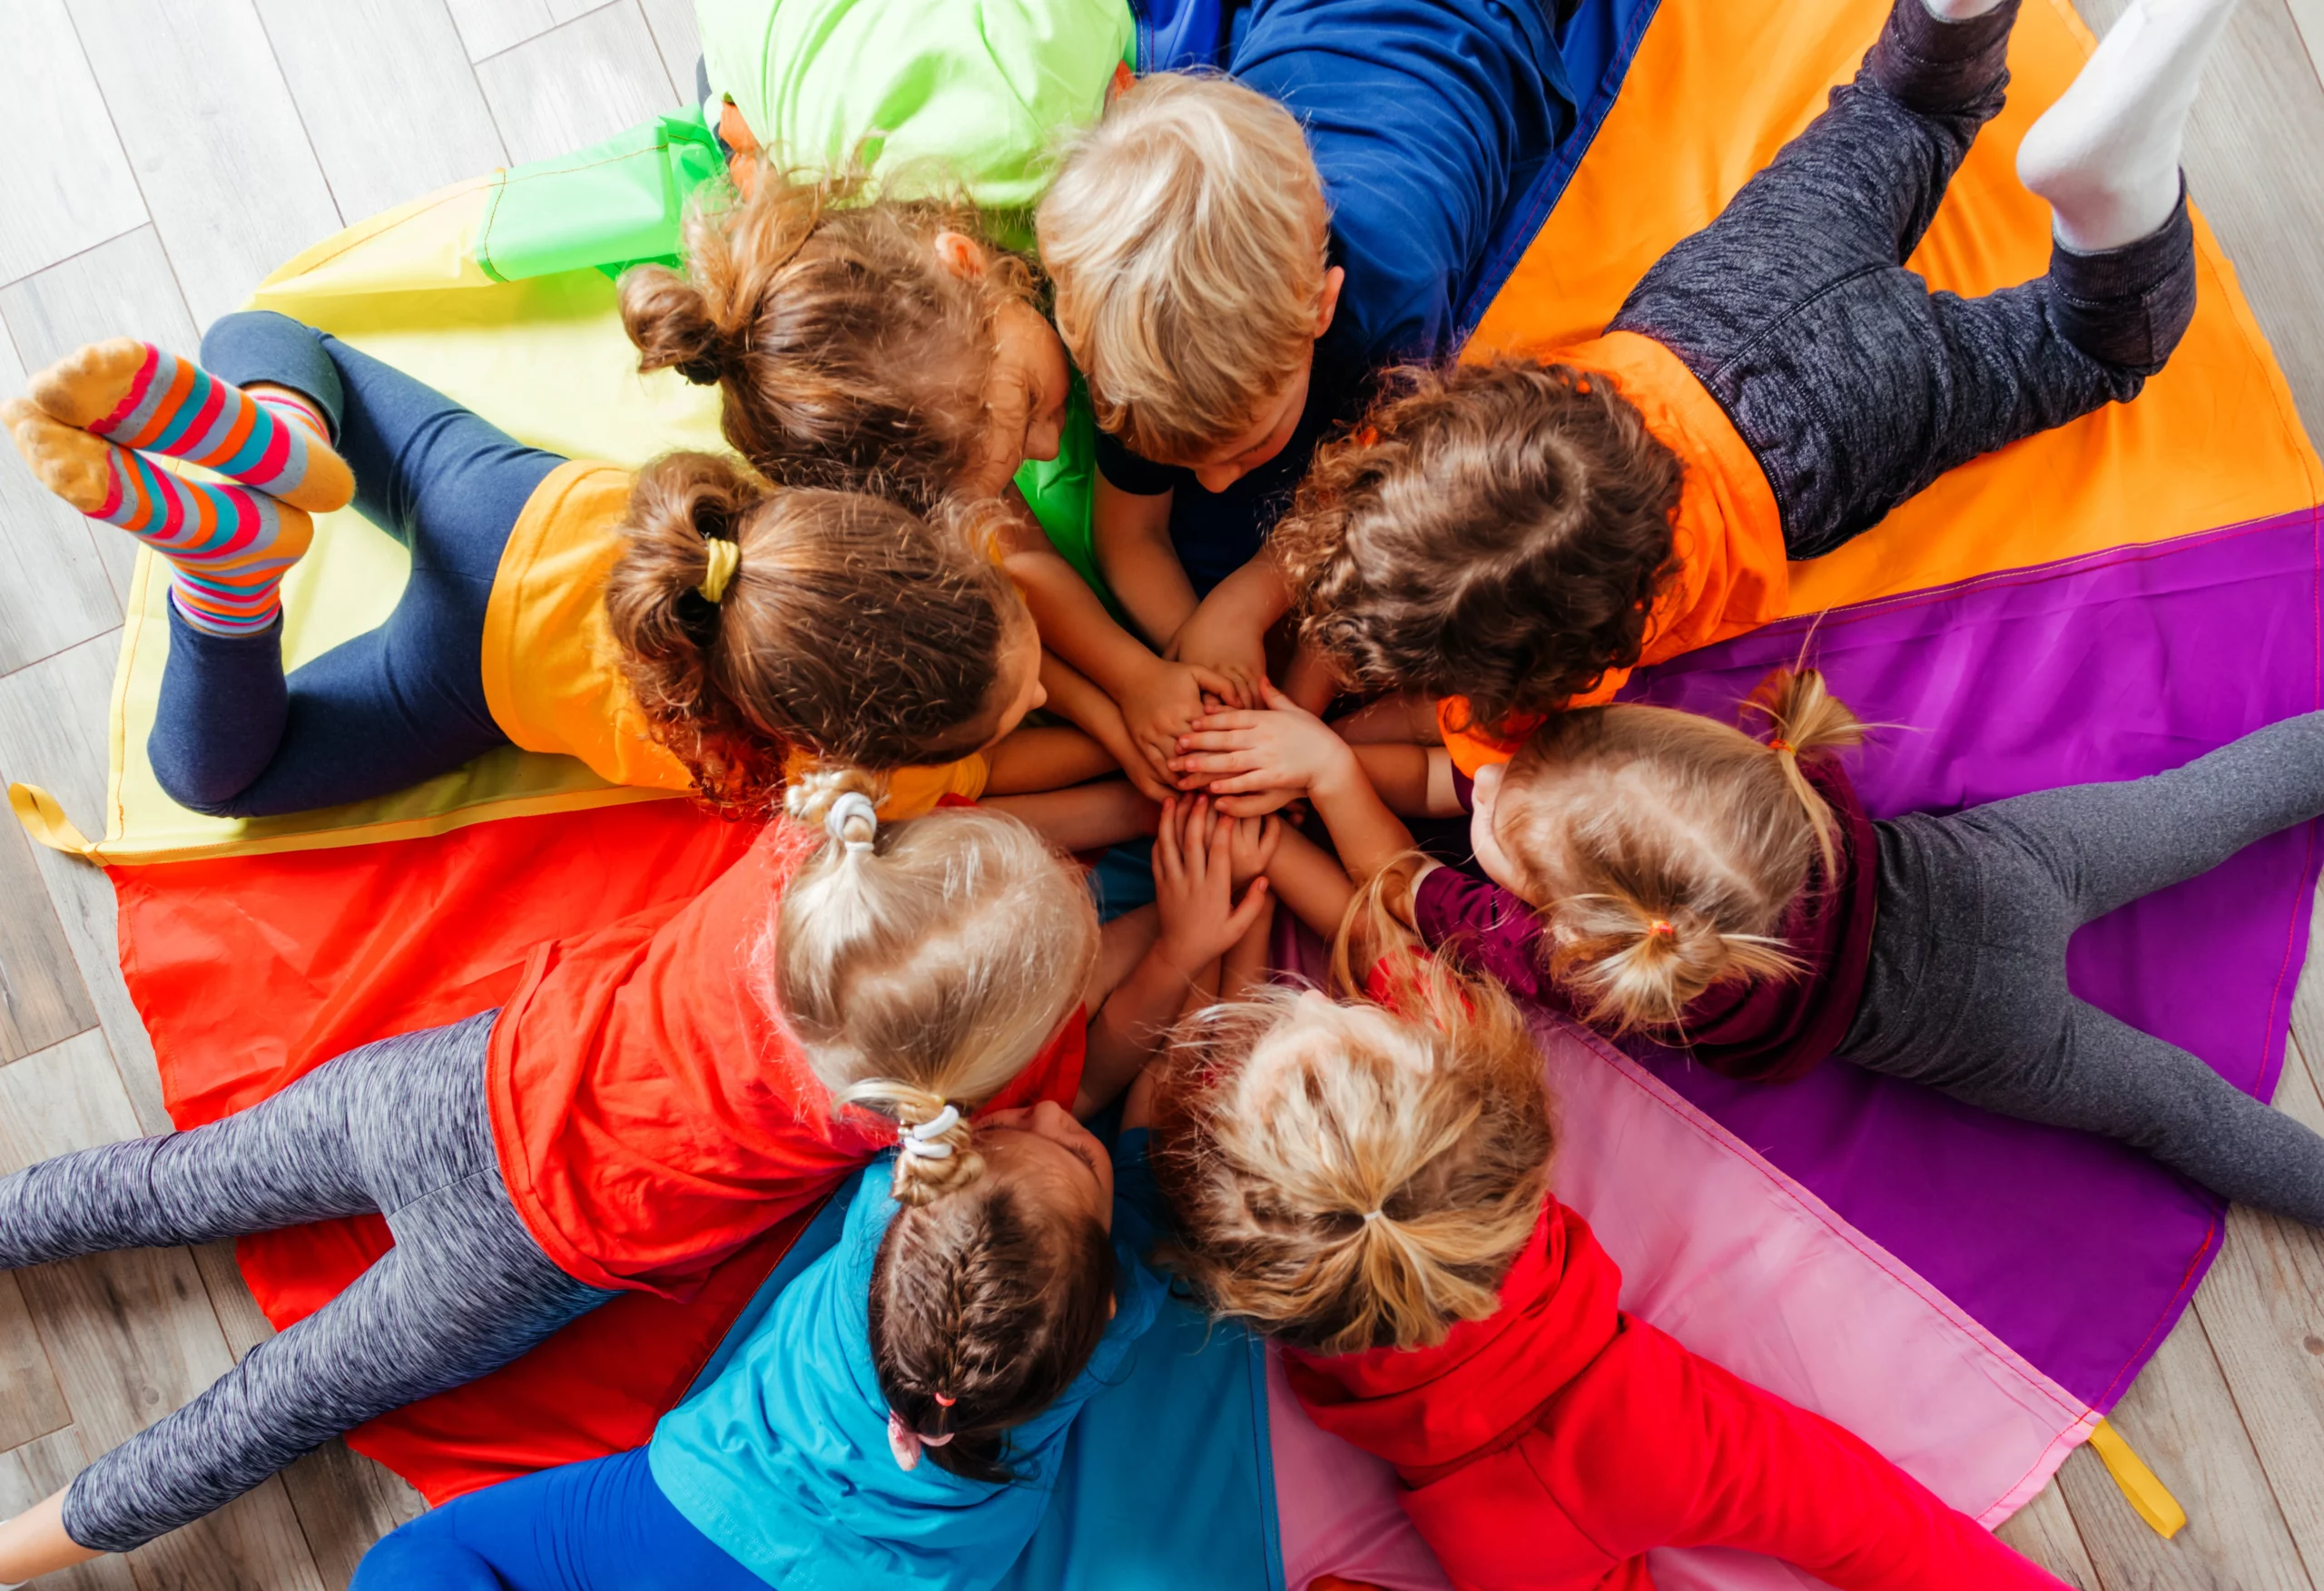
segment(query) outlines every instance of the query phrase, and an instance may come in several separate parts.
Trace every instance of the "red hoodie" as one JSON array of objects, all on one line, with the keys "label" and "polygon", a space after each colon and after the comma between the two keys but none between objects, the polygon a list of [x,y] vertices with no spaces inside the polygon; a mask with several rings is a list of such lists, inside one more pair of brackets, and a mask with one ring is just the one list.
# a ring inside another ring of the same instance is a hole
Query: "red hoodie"
[{"label": "red hoodie", "polygon": [[1289,1382],[1318,1426],[1395,1465],[1406,1486],[1404,1508],[1462,1591],[1653,1591],[1642,1555],[1654,1547],[1727,1547],[1787,1560],[1843,1591],[1995,1591],[2061,1586],[1841,1428],[1743,1381],[1619,1309],[1620,1271],[1580,1216],[1553,1200],[1502,1287],[1502,1309],[1486,1320],[1458,1324],[1442,1346],[1416,1350],[1378,1350],[1331,1358],[1286,1352]]}]

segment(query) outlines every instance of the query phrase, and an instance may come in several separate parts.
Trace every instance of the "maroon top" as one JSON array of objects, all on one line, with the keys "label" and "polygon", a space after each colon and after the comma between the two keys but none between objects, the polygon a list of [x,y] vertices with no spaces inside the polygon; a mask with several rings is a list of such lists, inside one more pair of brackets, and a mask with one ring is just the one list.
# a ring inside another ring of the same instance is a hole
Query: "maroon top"
[{"label": "maroon top", "polygon": [[[1827,887],[1819,859],[1812,864],[1807,886],[1785,916],[1779,935],[1804,969],[1796,977],[1714,987],[1684,1012],[1683,1032],[1652,1032],[1657,1040],[1684,1048],[1710,1070],[1746,1080],[1777,1082],[1797,1078],[1832,1053],[1845,1038],[1861,999],[1868,965],[1875,913],[1877,850],[1871,823],[1838,761],[1821,757],[1803,763],[1803,771],[1838,819],[1839,875],[1836,887]],[[1473,969],[1493,975],[1516,996],[1576,1016],[1572,1001],[1548,974],[1540,920],[1525,902],[1502,888],[1448,866],[1429,871],[1414,894],[1414,915],[1423,938],[1431,948],[1447,948]]]}]

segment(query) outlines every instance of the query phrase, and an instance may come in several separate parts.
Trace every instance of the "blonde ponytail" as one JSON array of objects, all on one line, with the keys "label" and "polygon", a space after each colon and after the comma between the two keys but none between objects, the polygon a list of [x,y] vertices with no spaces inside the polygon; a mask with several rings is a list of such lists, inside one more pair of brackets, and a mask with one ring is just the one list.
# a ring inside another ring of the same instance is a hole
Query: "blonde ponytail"
[{"label": "blonde ponytail", "polygon": [[1285,990],[1196,1013],[1177,1029],[1157,1071],[1155,1169],[1185,1236],[1163,1254],[1216,1311],[1323,1354],[1438,1344],[1455,1322],[1492,1314],[1501,1280],[1539,1221],[1554,1138],[1531,1031],[1498,987],[1462,979],[1432,958],[1414,958],[1394,976],[1423,1007],[1406,1011]]},{"label": "blonde ponytail", "polygon": [[1862,744],[1866,728],[1852,712],[1830,693],[1820,670],[1804,665],[1777,670],[1760,683],[1744,704],[1744,715],[1758,714],[1768,720],[1768,746],[1777,756],[1787,783],[1807,814],[1827,876],[1837,864],[1835,829],[1828,804],[1800,771],[1800,760],[1818,753]]},{"label": "blonde ponytail", "polygon": [[899,1153],[891,1175],[891,1195],[900,1203],[915,1208],[973,1185],[984,1172],[985,1162],[975,1148],[975,1132],[964,1110],[937,1094],[891,1079],[873,1078],[852,1085],[835,1095],[836,1105],[866,1108],[896,1123],[899,1134]]},{"label": "blonde ponytail", "polygon": [[1778,938],[1724,930],[1702,914],[1673,903],[1657,907],[1618,889],[1562,899],[1555,910],[1550,967],[1553,976],[1577,996],[1583,1021],[1618,1035],[1642,1026],[1679,1026],[1684,1008],[1714,984],[1750,977],[1779,977],[1793,975],[1799,966]]}]

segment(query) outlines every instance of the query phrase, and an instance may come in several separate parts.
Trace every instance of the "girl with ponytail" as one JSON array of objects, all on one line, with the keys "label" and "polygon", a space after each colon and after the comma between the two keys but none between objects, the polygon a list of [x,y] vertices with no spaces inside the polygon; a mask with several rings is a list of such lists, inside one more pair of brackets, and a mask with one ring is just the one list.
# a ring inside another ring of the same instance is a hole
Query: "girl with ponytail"
[{"label": "girl with ponytail", "polygon": [[[1198,988],[1210,998],[1214,963],[1264,931],[1265,886],[1235,896],[1235,875],[1262,863],[1268,830],[1217,822],[1207,808],[1172,811],[1164,826],[1158,933],[1109,992],[1098,967],[1129,960],[1101,946],[1086,890],[1020,822],[983,810],[949,810],[899,826],[878,820],[873,779],[830,771],[793,784],[791,801],[807,849],[732,985],[751,989],[823,1094],[832,1167],[859,1144],[893,1145],[840,1194],[846,1204],[834,1245],[800,1271],[708,1385],[661,1422],[647,1448],[512,1481],[449,1504],[379,1542],[357,1575],[359,1591],[419,1585],[490,1585],[509,1591],[758,1591],[766,1586],[901,1584],[975,1591],[1002,1578],[1048,1508],[1070,1423],[1082,1404],[1114,1380],[1156,1314],[1164,1288],[1142,1259],[1155,1237],[1141,1085],[1124,1106],[1125,1130],[1111,1154],[1059,1101],[1087,1115],[1111,1103]],[[694,1204],[703,1194],[645,1187],[642,1200]],[[739,1104],[769,1080],[735,1076],[729,1094]],[[725,1167],[704,1165],[711,1186],[732,1183]]]},{"label": "girl with ponytail", "polygon": [[[2122,1139],[2229,1199],[2324,1226],[2324,1138],[2227,1082],[2199,1058],[2081,1002],[2067,987],[2066,945],[2084,922],[2210,869],[2257,840],[2324,813],[2324,716],[2286,720],[2172,772],[2144,780],[2043,791],[1955,813],[1868,817],[1839,758],[1866,731],[1812,667],[1775,671],[1743,705],[1744,730],[1694,714],[1631,702],[1569,711],[1544,721],[1506,762],[1445,783],[1473,810],[1470,839],[1484,879],[1409,855],[1409,835],[1366,781],[1357,751],[1295,709],[1216,715],[1197,726],[1178,765],[1210,783],[1226,807],[1310,792],[1355,884],[1384,873],[1384,897],[1422,937],[1509,987],[1612,1035],[1641,1033],[1732,1077],[1781,1083],[1832,1057],[1935,1087],[1980,1108]],[[1354,885],[1295,840],[1277,851],[1274,877],[1285,900],[1315,922],[1336,922]]]},{"label": "girl with ponytail", "polygon": [[1841,1428],[1738,1380],[1620,1308],[1620,1274],[1584,1222],[1548,1192],[1553,1125],[1530,1029],[1505,992],[1392,940],[1372,964],[1363,994],[1281,991],[1200,1011],[1182,1022],[1155,1068],[1153,1169],[1178,1234],[1159,1253],[1212,1310],[1279,1341],[1289,1388],[1319,1426],[1396,1467],[1405,1508],[1454,1583],[1482,1591],[1589,1591],[1650,1584],[1643,1556],[1659,1546],[1722,1546],[1787,1559],[1842,1591],[1925,1591],[2058,1586]]},{"label": "girl with ponytail", "polygon": [[[1056,1282],[1026,1309],[1081,1298],[1035,1359],[1069,1381],[1090,1353],[1111,1273],[1079,1279],[1098,1249],[1082,1224],[1043,1213],[1055,1174],[1088,1166],[1015,1139],[1059,1132],[1060,1106],[1110,1101],[1177,1014],[1192,978],[1264,911],[1264,886],[1231,900],[1232,825],[1205,827],[1194,885],[1164,893],[1158,935],[1107,949],[1080,873],[1019,820],[979,807],[947,808],[901,824],[880,818],[878,774],[822,769],[792,783],[791,810],[700,893],[537,950],[499,1010],[379,1042],[327,1061],[281,1093],[207,1127],[52,1158],[0,1179],[0,1270],[121,1247],[167,1246],[377,1210],[393,1231],[394,1250],[323,1308],[242,1359],[231,1399],[198,1399],[99,1458],[64,1491],[0,1529],[0,1584],[141,1545],[235,1498],[333,1433],[499,1368],[578,1316],[627,1291],[688,1298],[723,1262],[813,1209],[872,1161],[896,1149],[896,1200],[919,1213],[974,1193],[978,1222],[933,1221],[899,1277],[958,1273],[963,1310],[991,1277],[968,1236],[984,1231],[1013,1275]],[[966,1453],[1064,1382],[994,1376],[935,1387],[980,1424]],[[476,1583],[390,1573],[381,1584]],[[976,1320],[1010,1318],[1004,1291]]]}]

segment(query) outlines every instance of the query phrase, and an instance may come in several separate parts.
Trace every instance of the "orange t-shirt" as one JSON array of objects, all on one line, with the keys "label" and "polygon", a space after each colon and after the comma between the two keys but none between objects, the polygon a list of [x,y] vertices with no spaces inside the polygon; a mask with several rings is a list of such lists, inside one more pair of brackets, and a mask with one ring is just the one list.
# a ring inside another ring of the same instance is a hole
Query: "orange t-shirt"
[{"label": "orange t-shirt", "polygon": [[[780,893],[821,835],[796,824],[777,822],[719,879],[690,901],[663,905],[537,951],[490,1035],[487,1096],[500,1167],[516,1208],[544,1251],[566,1272],[591,1285],[685,1298],[718,1262],[822,1195],[894,1138],[868,1118],[836,1119],[801,1052],[755,996],[752,965],[772,932]],[[1049,1098],[1069,1105],[1078,1087],[1086,1047],[1085,1016],[1078,1010],[989,1110]]]},{"label": "orange t-shirt", "polygon": [[[1640,412],[1649,432],[1679,456],[1683,467],[1681,496],[1674,519],[1677,564],[1648,621],[1640,663],[1655,663],[1758,627],[1784,614],[1788,604],[1788,570],[1779,510],[1761,466],[1717,400],[1668,347],[1639,334],[1614,331],[1592,342],[1539,352],[1535,358],[1605,375]],[[1541,721],[1536,715],[1497,726],[1471,725],[1465,699],[1452,696],[1438,702],[1439,725],[1454,764],[1472,778],[1482,765],[1507,761]],[[1590,691],[1571,699],[1570,705],[1594,705],[1612,699],[1631,671],[1610,668]]]},{"label": "orange t-shirt", "polygon": [[[632,473],[600,462],[569,461],[549,473],[527,501],[503,550],[487,603],[480,673],[488,708],[497,727],[522,750],[573,755],[611,784],[678,791],[692,789],[684,763],[652,738],[646,718],[621,672],[603,599],[604,586],[625,544],[620,530],[634,478]],[[947,764],[892,771],[880,815],[890,821],[923,815],[949,793],[974,800],[983,792],[990,761],[980,754]]]}]

